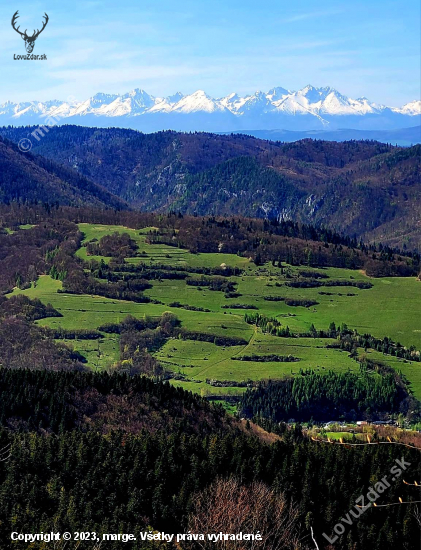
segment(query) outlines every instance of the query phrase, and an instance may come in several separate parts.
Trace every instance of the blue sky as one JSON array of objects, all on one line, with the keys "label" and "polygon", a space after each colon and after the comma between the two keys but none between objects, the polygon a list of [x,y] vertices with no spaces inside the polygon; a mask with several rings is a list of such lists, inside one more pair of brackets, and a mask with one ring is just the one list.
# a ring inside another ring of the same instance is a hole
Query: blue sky
[{"label": "blue sky", "polygon": [[[1,77],[0,102],[10,99],[16,101],[76,98],[82,100],[98,92],[123,93],[134,88],[141,88],[158,97],[180,92],[189,93],[201,88],[216,98],[234,91],[244,94],[279,86],[296,90],[310,83],[316,86],[331,86],[352,97],[366,96],[372,101],[397,106],[420,97],[420,0],[391,1],[387,0],[330,1],[300,0],[291,1],[221,0],[130,0],[63,0],[18,0],[18,2],[3,2],[0,8]],[[12,15],[19,8],[21,30],[39,28],[45,11],[50,17],[49,24],[37,40],[34,53],[47,54],[47,61],[15,61],[12,55],[25,53],[23,41],[10,25]]]}]

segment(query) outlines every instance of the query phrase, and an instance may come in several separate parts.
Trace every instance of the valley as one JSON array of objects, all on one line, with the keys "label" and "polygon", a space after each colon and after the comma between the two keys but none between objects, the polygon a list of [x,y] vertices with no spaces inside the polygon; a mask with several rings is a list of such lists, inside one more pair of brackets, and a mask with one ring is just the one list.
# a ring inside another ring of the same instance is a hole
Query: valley
[{"label": "valley", "polygon": [[[171,383],[206,396],[239,395],[247,386],[236,387],[236,383],[294,376],[303,370],[311,369],[321,373],[331,370],[336,372],[359,371],[360,363],[345,351],[332,347],[336,339],[301,337],[279,337],[268,334],[244,321],[244,313],[257,313],[277,320],[294,335],[307,334],[313,324],[319,330],[327,330],[333,321],[337,326],[344,324],[361,334],[369,333],[380,339],[386,336],[408,348],[421,349],[421,328],[417,311],[413,304],[421,300],[421,283],[414,277],[368,277],[358,270],[334,268],[310,269],[283,263],[280,268],[269,262],[258,267],[248,259],[233,254],[215,253],[191,253],[187,249],[146,242],[158,228],[145,228],[140,231],[117,225],[99,225],[80,223],[79,228],[83,235],[82,245],[75,254],[86,262],[110,262],[112,258],[98,255],[88,255],[86,245],[93,240],[120,233],[129,235],[137,245],[137,256],[125,258],[128,269],[142,264],[152,269],[155,265],[165,272],[165,267],[186,269],[239,268],[241,274],[223,278],[235,285],[235,297],[228,297],[224,292],[212,290],[206,284],[195,286],[186,284],[188,279],[171,279],[171,271],[166,272],[168,279],[151,280],[151,288],[144,290],[144,295],[159,302],[142,304],[92,295],[68,294],[62,290],[62,283],[44,274],[27,290],[16,289],[11,295],[22,294],[52,305],[63,317],[42,319],[36,323],[53,328],[93,330],[107,323],[119,323],[127,316],[157,318],[168,311],[176,315],[184,329],[213,335],[242,338],[247,342],[241,345],[221,346],[208,342],[170,338],[153,354],[162,366],[175,375]],[[102,333],[100,340],[63,340],[85,357],[90,368],[103,370],[120,361],[119,335]],[[370,350],[358,349],[358,354],[392,367],[406,377],[415,396],[421,398],[421,363]],[[242,356],[290,356],[297,358],[297,362],[277,362],[241,361]],[[291,281],[309,280],[309,276],[322,274],[321,285],[315,288],[294,288],[286,285]],[[322,286],[326,281],[346,285],[370,282],[371,288],[358,288],[354,286]],[[309,306],[287,305],[288,300],[313,303]],[[226,387],[217,386],[218,382],[233,383]]]},{"label": "valley", "polygon": [[2,83],[0,105],[0,550],[421,550],[421,172],[420,1],[404,2],[217,2],[117,2],[25,2],[3,6]]}]

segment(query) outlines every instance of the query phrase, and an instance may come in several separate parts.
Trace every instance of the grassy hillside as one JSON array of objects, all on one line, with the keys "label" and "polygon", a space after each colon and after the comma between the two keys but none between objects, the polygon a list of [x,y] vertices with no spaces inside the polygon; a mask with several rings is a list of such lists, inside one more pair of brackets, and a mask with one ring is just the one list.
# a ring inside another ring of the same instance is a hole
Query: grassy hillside
[{"label": "grassy hillside", "polygon": [[[139,303],[93,295],[78,295],[59,291],[63,284],[47,275],[40,276],[36,284],[25,290],[15,289],[14,294],[21,293],[50,304],[64,316],[38,320],[37,324],[68,329],[95,329],[107,323],[119,323],[129,314],[139,318],[146,316],[157,317],[167,310],[173,312],[186,330],[221,336],[244,338],[247,344],[223,346],[210,342],[171,338],[155,352],[156,358],[168,369],[177,375],[172,383],[204,394],[221,395],[242,393],[245,387],[223,387],[211,385],[208,381],[227,382],[240,382],[293,375],[309,368],[321,373],[328,370],[339,372],[359,371],[359,363],[345,351],[330,347],[336,339],[303,337],[285,338],[263,333],[261,329],[245,322],[244,313],[257,312],[276,319],[296,335],[307,333],[313,324],[318,330],[327,330],[332,321],[339,325],[344,323],[361,334],[369,333],[378,338],[389,337],[405,346],[421,349],[421,331],[416,304],[421,302],[421,283],[413,277],[370,278],[360,271],[334,268],[310,269],[285,264],[280,268],[269,263],[259,266],[245,258],[233,254],[215,253],[192,254],[188,250],[161,244],[149,244],[151,228],[136,230],[121,226],[84,224],[78,225],[83,234],[82,246],[75,253],[80,259],[110,262],[112,258],[88,255],[86,245],[93,240],[117,233],[127,233],[138,246],[137,255],[125,259],[129,271],[142,264],[151,268],[158,266],[164,273],[166,268],[206,268],[239,267],[241,274],[225,278],[235,284],[235,297],[228,297],[224,292],[212,290],[207,285],[195,286],[187,284],[187,279],[150,279],[151,288],[145,290],[144,295],[160,303]],[[87,358],[90,367],[102,369],[120,359],[119,334],[104,333],[100,340],[70,340],[66,341]],[[390,366],[407,377],[416,396],[421,398],[421,364],[368,349],[366,357]],[[323,284],[356,285],[369,282],[372,288],[359,288],[355,286],[320,286],[313,288],[296,288],[286,285],[292,281],[309,280],[310,274]],[[299,360],[292,362],[237,360],[244,356],[262,356],[266,355],[291,356]],[[287,303],[315,303],[309,307]],[[202,277],[189,272],[189,278]],[[239,309],[248,305],[255,309]],[[197,310],[185,309],[187,305]]]}]

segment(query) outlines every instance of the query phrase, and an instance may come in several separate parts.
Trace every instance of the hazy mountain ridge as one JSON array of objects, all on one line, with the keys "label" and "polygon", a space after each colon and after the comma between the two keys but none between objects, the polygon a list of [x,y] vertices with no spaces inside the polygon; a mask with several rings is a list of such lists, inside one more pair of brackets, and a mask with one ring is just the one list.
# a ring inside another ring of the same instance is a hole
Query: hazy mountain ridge
[{"label": "hazy mountain ridge", "polygon": [[268,130],[252,130],[250,129],[238,131],[232,133],[243,133],[261,139],[286,142],[292,142],[304,139],[314,139],[339,142],[353,140],[372,140],[379,141],[383,143],[390,143],[394,145],[409,146],[421,143],[421,125],[406,128],[386,130],[370,130],[348,129],[326,130],[295,131],[278,129]]},{"label": "hazy mountain ridge", "polygon": [[186,131],[232,131],[250,128],[257,130],[272,130],[281,128],[288,130],[334,130],[340,128],[356,128],[369,130],[392,129],[414,126],[421,120],[421,100],[415,100],[400,107],[391,107],[372,102],[364,97],[355,99],[347,97],[331,87],[317,88],[309,85],[300,90],[292,91],[277,87],[267,92],[258,91],[254,94],[241,97],[236,92],[221,98],[212,98],[202,89],[186,96],[179,92],[166,98],[152,96],[140,88],[121,95],[99,93],[81,102],[70,102],[54,100],[43,102],[38,101],[18,103],[10,101],[0,105],[0,124],[24,125],[29,124],[56,124],[55,120],[61,122],[104,127],[108,126],[127,127],[148,131],[167,129]]}]

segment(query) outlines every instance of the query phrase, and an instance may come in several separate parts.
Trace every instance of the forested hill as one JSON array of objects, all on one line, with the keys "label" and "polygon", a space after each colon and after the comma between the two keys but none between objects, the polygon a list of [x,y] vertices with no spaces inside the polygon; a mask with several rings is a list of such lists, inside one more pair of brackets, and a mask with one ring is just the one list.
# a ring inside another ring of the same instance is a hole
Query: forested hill
[{"label": "forested hill", "polygon": [[158,132],[154,134],[142,134],[133,130],[84,128],[75,126],[52,127],[38,142],[31,134],[36,128],[1,128],[0,134],[16,142],[28,136],[34,145],[32,151],[71,168],[142,210],[175,210],[187,213],[265,217],[299,221],[313,225],[324,224],[346,234],[399,247],[420,249],[421,229],[418,222],[421,216],[420,145],[405,149],[372,141],[327,142],[308,139],[292,143],[270,142],[243,135],[222,135],[199,133]]},{"label": "forested hill", "polygon": [[[332,530],[349,509],[355,510],[356,498],[367,493],[383,473],[390,481],[381,503],[416,500],[416,493],[398,477],[404,472],[395,463],[404,464],[406,478],[418,480],[419,472],[416,449],[391,445],[374,445],[369,449],[317,444],[304,436],[298,424],[293,430],[281,425],[282,436],[269,445],[254,437],[246,425],[244,430],[237,430],[238,421],[228,419],[222,410],[187,392],[140,377],[83,373],[57,373],[3,369],[0,373],[0,451],[2,455],[0,506],[0,538],[3,548],[27,550],[27,542],[10,542],[11,531],[37,533],[86,531],[95,532],[102,538],[102,533],[136,533],[153,530],[174,533],[256,532],[251,526],[257,525],[267,548],[273,550],[309,550],[314,548],[310,535],[310,526],[321,548],[329,550],[322,533],[330,534],[339,550],[388,550],[417,548],[419,535],[416,504],[382,508],[381,513],[371,508],[359,519],[356,511],[344,537],[338,538]],[[180,549],[195,550],[199,547],[194,542],[182,545],[143,542],[138,535],[134,543],[107,542],[106,547],[115,550],[127,547],[136,550]],[[35,542],[29,548],[45,550],[49,543]],[[396,481],[388,472],[395,464]]]},{"label": "forested hill", "polygon": [[0,203],[16,202],[25,203],[43,203],[79,206],[88,205],[100,208],[108,207],[120,209],[127,208],[127,204],[122,200],[114,196],[107,190],[100,185],[94,183],[73,169],[37,155],[21,152],[17,146],[6,139],[0,138]]},{"label": "forested hill", "polygon": [[[7,426],[12,430],[16,428],[16,419],[19,418],[19,428],[31,431],[46,431],[50,433],[57,433],[61,430],[83,430],[94,429],[102,433],[109,433],[115,429],[130,433],[139,433],[143,430],[153,433],[158,432],[171,433],[181,431],[187,434],[199,434],[203,436],[212,433],[222,432],[236,434],[244,432],[242,424],[226,414],[222,406],[212,406],[208,401],[180,388],[175,388],[167,383],[159,384],[144,376],[131,376],[119,373],[114,374],[70,371],[63,373],[50,370],[22,369],[9,369],[5,368],[0,370],[0,393],[2,405],[0,409],[0,426]],[[25,387],[25,395],[20,391],[21,387]]]}]

